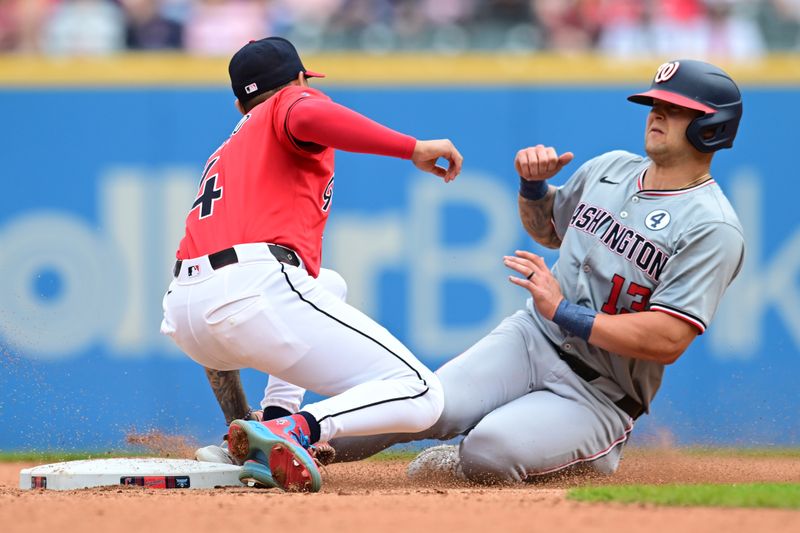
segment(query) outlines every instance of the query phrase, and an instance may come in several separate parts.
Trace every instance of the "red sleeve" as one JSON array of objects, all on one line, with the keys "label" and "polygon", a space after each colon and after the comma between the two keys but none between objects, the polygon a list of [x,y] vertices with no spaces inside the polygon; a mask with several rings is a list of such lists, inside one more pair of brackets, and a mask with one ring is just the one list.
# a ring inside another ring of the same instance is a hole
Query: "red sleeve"
[{"label": "red sleeve", "polygon": [[289,133],[297,141],[330,147],[350,152],[366,153],[410,159],[416,143],[416,139],[388,128],[358,113],[331,101],[318,98],[303,98],[294,103],[288,113],[286,124]]}]

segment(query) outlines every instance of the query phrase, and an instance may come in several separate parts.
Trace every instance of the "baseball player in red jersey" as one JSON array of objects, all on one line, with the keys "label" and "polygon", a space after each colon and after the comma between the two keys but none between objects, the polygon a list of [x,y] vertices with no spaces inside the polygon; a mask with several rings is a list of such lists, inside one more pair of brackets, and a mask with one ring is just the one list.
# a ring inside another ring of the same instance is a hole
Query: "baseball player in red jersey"
[{"label": "baseball player in red jersey", "polygon": [[[164,297],[162,331],[196,362],[213,369],[255,368],[279,379],[331,398],[305,406],[301,412],[265,422],[234,420],[229,429],[229,452],[243,464],[240,479],[289,490],[319,491],[322,481],[311,453],[314,443],[334,437],[420,431],[434,424],[444,407],[440,380],[383,327],[344,302],[343,280],[333,272],[320,269],[322,237],[332,200],[335,149],[410,159],[414,165],[449,182],[460,173],[463,158],[449,140],[420,141],[392,130],[335,103],[323,93],[308,86],[307,78],[321,75],[306,70],[290,41],[274,36],[247,44],[232,57],[229,70],[237,107],[244,115],[229,138],[212,154],[204,168],[197,195],[187,216],[185,234],[178,249],[173,281]],[[448,160],[447,168],[436,165],[439,158]]]}]

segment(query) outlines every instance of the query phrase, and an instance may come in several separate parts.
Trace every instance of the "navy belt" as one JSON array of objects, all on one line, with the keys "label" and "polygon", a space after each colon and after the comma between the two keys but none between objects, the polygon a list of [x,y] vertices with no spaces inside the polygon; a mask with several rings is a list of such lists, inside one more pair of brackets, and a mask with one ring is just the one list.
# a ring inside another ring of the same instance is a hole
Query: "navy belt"
[{"label": "navy belt", "polygon": [[[240,262],[235,249],[232,247],[208,255],[209,263],[214,270],[233,264]],[[280,245],[272,244],[268,244],[268,248],[270,252],[279,262],[297,267],[300,267],[300,260],[297,254],[291,249]],[[182,260],[177,260],[174,267],[173,273],[175,278],[179,275],[182,264]]]},{"label": "navy belt", "polygon": [[[589,366],[576,356],[562,351],[556,347],[559,357],[580,377],[588,383],[602,376],[601,374]],[[635,420],[644,413],[644,408],[638,401],[627,395],[613,403],[629,415],[633,419]]]}]

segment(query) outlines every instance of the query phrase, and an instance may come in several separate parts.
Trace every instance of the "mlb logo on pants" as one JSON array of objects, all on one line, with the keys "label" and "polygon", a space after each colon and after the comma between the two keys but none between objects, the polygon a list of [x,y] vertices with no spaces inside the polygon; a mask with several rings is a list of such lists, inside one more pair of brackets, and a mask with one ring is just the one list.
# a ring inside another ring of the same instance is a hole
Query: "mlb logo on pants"
[{"label": "mlb logo on pants", "polygon": [[187,268],[188,276],[192,276],[199,275],[200,273],[200,266],[198,265],[192,265]]}]

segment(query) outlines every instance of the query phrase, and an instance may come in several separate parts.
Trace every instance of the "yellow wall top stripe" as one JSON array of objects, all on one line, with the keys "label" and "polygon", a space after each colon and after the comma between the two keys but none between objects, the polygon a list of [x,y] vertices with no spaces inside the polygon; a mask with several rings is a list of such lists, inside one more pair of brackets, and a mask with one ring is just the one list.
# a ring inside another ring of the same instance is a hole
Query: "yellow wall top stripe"
[{"label": "yellow wall top stripe", "polygon": [[[326,73],[328,77],[320,86],[353,85],[413,85],[436,86],[471,85],[481,86],[506,85],[605,84],[643,84],[650,80],[661,60],[657,59],[626,61],[594,55],[569,56],[546,54],[530,54],[506,55],[472,53],[464,55],[410,54],[375,55],[361,54],[326,54],[304,55],[306,68]],[[51,58],[35,56],[0,56],[0,87],[171,86],[227,86],[227,58],[204,58],[178,54],[131,54],[97,58]],[[800,55],[774,55],[752,63],[716,62],[733,76],[740,84],[768,86],[800,85]]]}]

